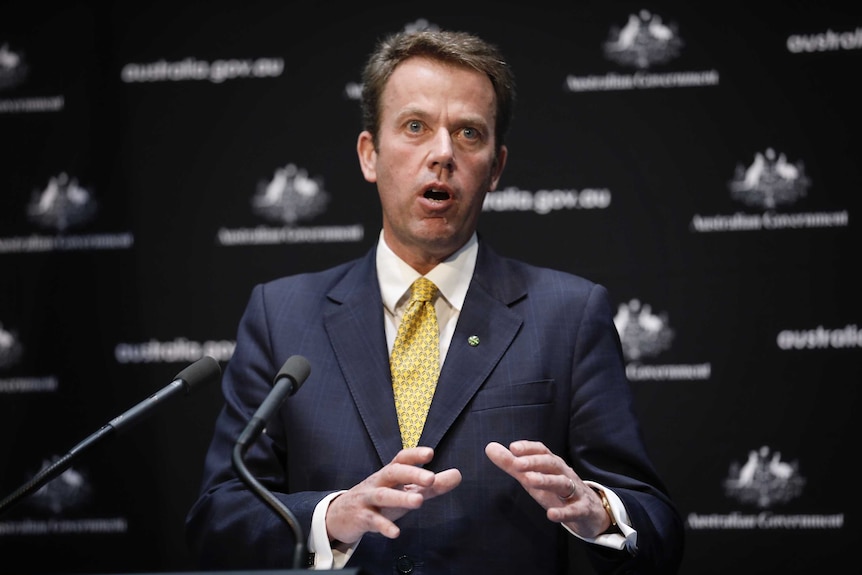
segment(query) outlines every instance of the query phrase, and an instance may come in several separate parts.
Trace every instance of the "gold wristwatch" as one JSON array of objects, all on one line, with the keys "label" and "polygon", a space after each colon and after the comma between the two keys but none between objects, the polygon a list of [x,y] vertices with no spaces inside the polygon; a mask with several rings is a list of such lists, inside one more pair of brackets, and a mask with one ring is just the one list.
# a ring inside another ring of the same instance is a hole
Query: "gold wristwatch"
[{"label": "gold wristwatch", "polygon": [[617,524],[614,516],[608,499],[604,491],[600,489],[593,489],[599,496],[610,521],[610,526],[607,532],[614,530],[617,526]]}]

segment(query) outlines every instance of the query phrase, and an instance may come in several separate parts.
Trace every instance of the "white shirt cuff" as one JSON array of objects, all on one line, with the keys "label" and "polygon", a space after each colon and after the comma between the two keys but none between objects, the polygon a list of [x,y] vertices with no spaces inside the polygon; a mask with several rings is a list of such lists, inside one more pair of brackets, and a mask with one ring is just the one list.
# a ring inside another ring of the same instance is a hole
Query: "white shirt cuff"
[{"label": "white shirt cuff", "polygon": [[343,568],[355,550],[358,542],[352,545],[345,553],[331,547],[325,520],[327,510],[330,502],[344,491],[330,493],[317,504],[313,513],[311,528],[307,544],[309,552],[313,554],[312,564],[308,570],[337,569]]},{"label": "white shirt cuff", "polygon": [[564,525],[567,530],[577,537],[587,542],[620,550],[626,549],[632,554],[637,548],[637,532],[631,525],[631,521],[621,500],[614,492],[598,483],[588,480],[583,482],[590,487],[602,490],[605,494],[610,505],[612,514],[621,533],[613,533],[601,534],[594,538],[582,537]]}]

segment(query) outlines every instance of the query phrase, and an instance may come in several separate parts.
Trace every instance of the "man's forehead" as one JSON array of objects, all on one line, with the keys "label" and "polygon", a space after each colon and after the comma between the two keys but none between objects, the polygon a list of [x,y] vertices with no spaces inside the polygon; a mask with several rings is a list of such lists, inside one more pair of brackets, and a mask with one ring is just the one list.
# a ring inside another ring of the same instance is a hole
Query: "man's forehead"
[{"label": "man's forehead", "polygon": [[[436,96],[453,96],[479,103],[483,97],[487,97],[493,112],[496,101],[496,94],[490,79],[483,73],[469,66],[425,56],[413,56],[399,63],[386,82],[382,95],[384,102],[401,96],[420,95],[427,94],[430,99]],[[427,90],[425,84],[441,82],[453,82],[449,85],[441,85],[439,90]],[[460,76],[458,82],[445,78],[451,75]],[[477,84],[484,85],[481,90],[476,90]],[[465,88],[459,95],[460,88]],[[469,83],[469,89],[464,86]]]}]

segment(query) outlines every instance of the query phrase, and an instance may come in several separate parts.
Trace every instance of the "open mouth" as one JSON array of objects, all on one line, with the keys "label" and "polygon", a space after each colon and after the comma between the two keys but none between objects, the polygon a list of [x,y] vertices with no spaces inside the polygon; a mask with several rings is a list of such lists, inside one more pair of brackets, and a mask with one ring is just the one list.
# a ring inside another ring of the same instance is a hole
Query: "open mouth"
[{"label": "open mouth", "polygon": [[447,192],[434,189],[429,189],[424,193],[424,197],[428,199],[441,201],[449,199],[449,195]]}]

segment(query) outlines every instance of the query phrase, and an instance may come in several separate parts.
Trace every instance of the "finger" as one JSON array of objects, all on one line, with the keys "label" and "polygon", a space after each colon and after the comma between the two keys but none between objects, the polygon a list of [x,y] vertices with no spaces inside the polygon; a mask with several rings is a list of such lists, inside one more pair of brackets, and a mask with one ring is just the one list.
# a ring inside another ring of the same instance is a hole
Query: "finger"
[{"label": "finger", "polygon": [[577,492],[578,491],[577,484],[572,478],[566,477],[565,476],[562,478],[564,483],[562,492],[558,491],[557,492],[558,497],[564,505],[574,498],[576,498]]},{"label": "finger", "polygon": [[454,468],[440,472],[436,474],[432,485],[421,490],[424,499],[430,499],[442,495],[451,491],[460,484],[462,480],[462,476],[459,470]]},{"label": "finger", "polygon": [[376,477],[375,485],[382,487],[401,489],[405,486],[410,484],[414,484],[424,488],[432,485],[434,481],[435,475],[432,471],[413,465],[407,465],[399,463],[390,463],[379,471],[374,477]]},{"label": "finger", "polygon": [[393,522],[387,519],[382,515],[376,515],[373,519],[373,524],[367,531],[375,531],[390,539],[396,539],[400,534],[400,528]]},{"label": "finger", "polygon": [[500,444],[495,442],[490,442],[486,447],[485,451],[490,460],[501,469],[516,478],[525,473],[531,471],[539,471],[548,466],[548,462],[542,462],[541,458],[547,458],[547,455],[520,455],[512,453],[509,449]]},{"label": "finger", "polygon": [[[348,507],[345,513],[340,514],[342,528],[348,527],[356,535],[354,540],[358,540],[364,532],[377,532],[390,539],[398,537],[401,529],[393,522],[405,514],[404,508],[398,509],[383,505],[374,505],[360,504],[362,505]],[[327,525],[331,533],[335,532],[330,526],[329,518],[327,518]],[[415,499],[415,493],[410,496]],[[387,499],[383,495],[380,499]],[[401,496],[406,495],[402,491]]]},{"label": "finger", "polygon": [[392,461],[370,477],[374,485],[383,487],[400,488],[409,484],[414,484],[424,487],[430,486],[434,480],[434,472],[420,467],[433,459],[433,449],[426,447],[416,447],[399,451],[395,456]]},{"label": "finger", "polygon": [[[391,496],[384,492],[395,492],[391,489],[381,488],[366,488],[361,484],[335,498],[331,503],[326,514],[326,528],[332,538],[348,543],[358,541],[365,532],[377,532],[388,538],[396,538],[401,532],[394,522],[407,511],[380,507],[380,503],[388,504]],[[421,495],[398,492],[399,496],[403,498],[403,505],[409,508],[411,499],[418,499],[421,506]]]},{"label": "finger", "polygon": [[383,510],[390,509],[399,511],[417,509],[422,505],[424,499],[422,495],[414,490],[410,491],[402,488],[379,488],[366,492],[362,507],[369,507],[374,509]]},{"label": "finger", "polygon": [[392,461],[394,463],[400,463],[410,465],[422,465],[430,462],[434,454],[433,448],[419,446],[400,450],[395,456]]},{"label": "finger", "polygon": [[508,470],[511,466],[515,459],[514,455],[503,445],[497,442],[490,442],[485,449],[486,456],[496,465],[503,470]]},{"label": "finger", "polygon": [[462,479],[461,473],[458,469],[452,468],[435,474],[432,482],[429,486],[425,486],[414,484],[408,484],[403,487],[405,491],[419,492],[427,499],[449,492],[460,484]]},{"label": "finger", "polygon": [[510,451],[516,456],[548,454],[552,453],[542,442],[523,440],[519,440],[511,443],[509,447]]},{"label": "finger", "polygon": [[564,460],[553,452],[541,442],[522,440],[510,443],[510,449],[512,453],[517,459],[517,464],[522,471],[534,471],[554,475],[565,475],[569,467]]},{"label": "finger", "polygon": [[518,459],[505,447],[497,442],[493,442],[486,445],[485,452],[490,461],[507,474],[520,481],[519,476],[522,472],[518,465]]}]

